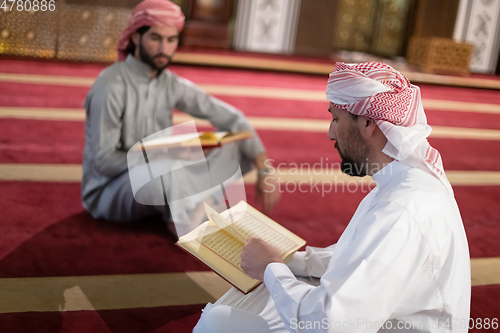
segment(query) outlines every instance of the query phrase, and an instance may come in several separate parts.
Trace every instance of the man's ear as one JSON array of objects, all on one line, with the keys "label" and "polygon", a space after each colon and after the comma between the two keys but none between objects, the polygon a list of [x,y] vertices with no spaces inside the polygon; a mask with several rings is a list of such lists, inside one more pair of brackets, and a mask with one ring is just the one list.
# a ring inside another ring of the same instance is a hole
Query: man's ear
[{"label": "man's ear", "polygon": [[371,137],[375,134],[375,132],[377,126],[374,120],[370,118],[361,116],[363,117],[357,117],[360,122],[360,131],[366,135],[364,136]]},{"label": "man's ear", "polygon": [[133,43],[136,46],[134,47],[138,47],[138,46],[140,42],[140,37],[141,37],[139,32],[135,32],[131,35],[131,39]]}]

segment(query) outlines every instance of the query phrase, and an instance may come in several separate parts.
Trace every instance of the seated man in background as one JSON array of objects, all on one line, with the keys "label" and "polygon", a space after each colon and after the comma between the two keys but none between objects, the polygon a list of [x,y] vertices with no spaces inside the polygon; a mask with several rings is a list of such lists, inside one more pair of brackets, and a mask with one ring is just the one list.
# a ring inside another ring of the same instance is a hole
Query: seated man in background
[{"label": "seated man in background", "polygon": [[[241,267],[247,274],[265,283],[246,295],[233,288],[214,304],[208,303],[193,333],[256,332],[468,332],[471,282],[468,246],[461,217],[450,184],[445,175],[439,152],[430,146],[426,138],[431,134],[422,105],[419,88],[411,84],[408,79],[389,66],[379,63],[366,63],[355,65],[337,63],[329,79],[326,91],[332,118],[327,138],[334,141],[341,159],[341,171],[352,176],[372,176],[376,186],[361,202],[350,222],[336,244],[324,249],[307,247],[305,252],[296,252],[288,264],[284,264],[277,249],[256,238],[250,238],[245,245],[241,258]],[[320,277],[319,285],[314,285],[298,280],[295,276]]]},{"label": "seated man in background", "polygon": [[[264,213],[269,213],[280,198],[272,176],[267,173],[264,163],[267,158],[264,148],[258,135],[241,112],[229,105],[202,92],[197,86],[166,69],[178,46],[179,34],[183,27],[185,18],[179,7],[167,0],[145,0],[135,7],[118,46],[119,61],[102,72],[96,80],[85,100],[86,115],[82,191],[83,206],[95,217],[118,222],[132,221],[156,214],[163,214],[166,221],[171,221],[172,217],[168,207],[142,205],[134,200],[127,168],[127,151],[135,144],[149,135],[173,126],[172,116],[174,108],[210,122],[221,131],[249,131],[253,134],[252,138],[211,150],[207,157],[220,157],[235,160],[240,163],[242,173],[249,171],[254,163],[259,171],[256,186],[258,201],[262,201]],[[178,237],[197,227],[186,221],[175,221]],[[189,186],[189,182],[185,182],[181,187]],[[213,168],[224,167],[213,164]]]}]

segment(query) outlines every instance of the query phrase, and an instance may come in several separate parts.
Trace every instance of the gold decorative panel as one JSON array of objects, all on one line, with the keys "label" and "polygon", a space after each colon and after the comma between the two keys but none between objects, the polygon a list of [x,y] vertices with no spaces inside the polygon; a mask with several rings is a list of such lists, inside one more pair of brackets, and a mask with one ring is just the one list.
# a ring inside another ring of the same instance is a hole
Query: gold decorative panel
[{"label": "gold decorative panel", "polygon": [[409,0],[383,0],[378,1],[377,16],[373,32],[372,46],[371,51],[373,53],[385,56],[397,56],[402,50],[403,42],[405,37],[405,33],[407,20],[406,20],[410,4]]},{"label": "gold decorative panel", "polygon": [[117,43],[123,31],[126,27],[131,10],[124,8],[93,6],[70,4],[65,4],[62,9],[60,20],[60,30],[58,38],[58,43],[57,58],[74,60],[93,61],[112,62],[117,59]]},{"label": "gold decorative panel", "polygon": [[15,6],[9,11],[0,10],[0,54],[8,54],[12,55],[51,58],[55,56],[57,37],[57,25],[60,3],[56,3],[56,11],[34,11],[33,9],[30,11],[17,11]]},{"label": "gold decorative panel", "polygon": [[370,49],[372,29],[375,15],[375,8],[376,2],[372,0],[341,0],[339,4],[337,18],[338,22],[335,31],[335,48],[363,52],[368,52]]},{"label": "gold decorative panel", "polygon": [[338,9],[337,20],[337,24],[335,29],[334,44],[335,48],[339,49],[362,52],[372,53],[384,56],[396,56],[401,53],[406,29],[406,21],[410,4],[410,0],[340,0]]},{"label": "gold decorative panel", "polygon": [[464,75],[469,75],[469,66],[472,54],[473,45],[465,43],[458,43],[451,39],[438,38],[434,37],[419,37],[413,36],[410,40],[408,47],[407,57],[408,63],[420,67],[421,70],[428,73],[452,73]]}]

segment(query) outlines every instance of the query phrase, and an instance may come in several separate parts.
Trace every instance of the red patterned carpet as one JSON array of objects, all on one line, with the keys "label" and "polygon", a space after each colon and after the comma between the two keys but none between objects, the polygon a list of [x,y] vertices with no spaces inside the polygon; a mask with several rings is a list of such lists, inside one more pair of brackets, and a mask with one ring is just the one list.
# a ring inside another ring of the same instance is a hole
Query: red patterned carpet
[{"label": "red patterned carpet", "polygon": [[[80,203],[80,184],[76,182],[32,182],[0,179],[0,278],[61,277],[204,271],[208,269],[176,247],[161,221],[152,219],[124,225],[95,220],[85,213]],[[73,311],[33,311],[0,313],[0,332],[138,332],[190,332],[199,317],[203,304],[182,305]],[[80,164],[84,145],[84,121],[21,119],[3,116],[0,120],[0,174],[4,163],[27,164]],[[337,240],[365,193],[359,191],[351,193],[286,193],[271,217],[302,237],[312,246],[328,246]],[[500,257],[500,186],[483,185],[477,186],[453,186],[467,232],[472,258]],[[228,85],[324,91],[327,78],[319,76],[173,65],[171,70],[200,84]],[[339,161],[336,151],[327,139],[326,133],[279,130],[258,130],[262,139],[275,163],[316,163],[328,159],[329,164]],[[80,108],[89,87],[7,82],[0,82],[0,109],[7,107],[40,108]],[[444,138],[430,138],[431,144],[441,152],[446,171],[500,171],[500,146],[497,140]],[[248,117],[267,117],[329,119],[326,102],[235,96],[218,96],[241,109]],[[96,77],[104,66],[85,64],[60,64],[31,61],[0,60],[0,73]],[[500,113],[468,112],[426,108],[430,125],[438,126],[500,130]],[[425,85],[421,87],[424,99],[500,105],[500,91],[442,87]],[[498,318],[500,314],[500,284],[472,287],[472,318]],[[254,186],[246,186],[249,203],[253,204]],[[22,300],[4,299],[0,294],[0,302],[22,302]]]}]

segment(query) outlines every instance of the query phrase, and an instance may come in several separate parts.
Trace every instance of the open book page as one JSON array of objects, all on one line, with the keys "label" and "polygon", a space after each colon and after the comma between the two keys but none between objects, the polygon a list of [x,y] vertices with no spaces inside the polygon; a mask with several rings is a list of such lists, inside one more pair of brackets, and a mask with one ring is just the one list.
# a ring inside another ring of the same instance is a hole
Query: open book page
[{"label": "open book page", "polygon": [[[250,138],[254,135],[249,131],[243,131],[241,132],[225,132],[226,133],[225,134],[221,136],[219,140],[223,144],[241,140]],[[224,132],[218,132],[215,134],[220,133],[224,133]]]},{"label": "open book page", "polygon": [[232,222],[234,219],[231,209],[224,212],[228,216],[224,217],[207,204],[205,202],[205,210],[209,220],[220,228],[224,230],[242,243],[244,244],[249,237],[242,234],[238,232],[233,226],[232,228]]},{"label": "open book page", "polygon": [[261,282],[244,273],[241,267],[241,255],[244,244],[250,236],[258,237],[277,247],[285,260],[294,252],[304,245],[305,241],[249,205],[242,200],[236,205],[220,214],[207,205],[205,207],[209,220],[178,240],[177,244],[203,262],[226,280],[245,293],[251,290]]},{"label": "open book page", "polygon": [[[236,132],[221,131],[219,132],[204,132],[180,134],[165,137],[161,137],[144,141],[143,144],[145,149],[175,148],[182,147],[199,147],[200,145],[203,147],[214,147],[223,144],[250,138],[252,135],[250,131]],[[141,149],[140,145],[137,149]]]},{"label": "open book page", "polygon": [[221,131],[219,132],[201,132],[200,135],[200,140],[216,140],[220,141],[223,138],[233,133],[226,131]]},{"label": "open book page", "polygon": [[[295,251],[306,242],[304,241],[276,223],[268,218],[263,214],[247,204],[247,211],[234,222],[233,227],[236,230],[247,238],[250,236],[258,237],[267,243],[273,245],[278,248],[283,257],[287,256],[291,252]],[[272,222],[272,224],[267,223],[266,219]],[[292,235],[296,237],[289,237]]]},{"label": "open book page", "polygon": [[204,223],[188,234],[180,238],[177,245],[186,250],[208,266],[218,274],[246,294],[261,282],[244,273],[241,267],[241,255],[243,244],[228,233],[211,222]]},{"label": "open book page", "polygon": [[[244,243],[250,236],[257,237],[263,240],[267,243],[276,246],[284,258],[305,244],[304,240],[292,233],[245,202],[243,200],[230,209],[220,214],[216,212],[207,205],[206,205],[207,213],[208,216],[215,216],[213,222],[220,227],[225,229],[237,238]],[[228,223],[229,220],[233,223]]]},{"label": "open book page", "polygon": [[222,229],[222,230],[208,234],[201,239],[201,243],[235,266],[241,269],[240,262],[241,264],[241,254],[243,247],[243,243]]},{"label": "open book page", "polygon": [[165,148],[172,147],[180,147],[184,143],[192,144],[196,145],[196,144],[200,145],[199,133],[188,133],[182,134],[177,135],[167,136],[160,137],[143,142],[145,149]]},{"label": "open book page", "polygon": [[261,239],[265,242],[272,245],[276,246],[282,255],[285,255],[288,251],[292,251],[292,250],[296,244],[285,236],[277,232],[273,229],[254,217],[252,214],[246,214],[234,223],[234,228],[241,232],[245,236],[249,237],[250,235]]}]

